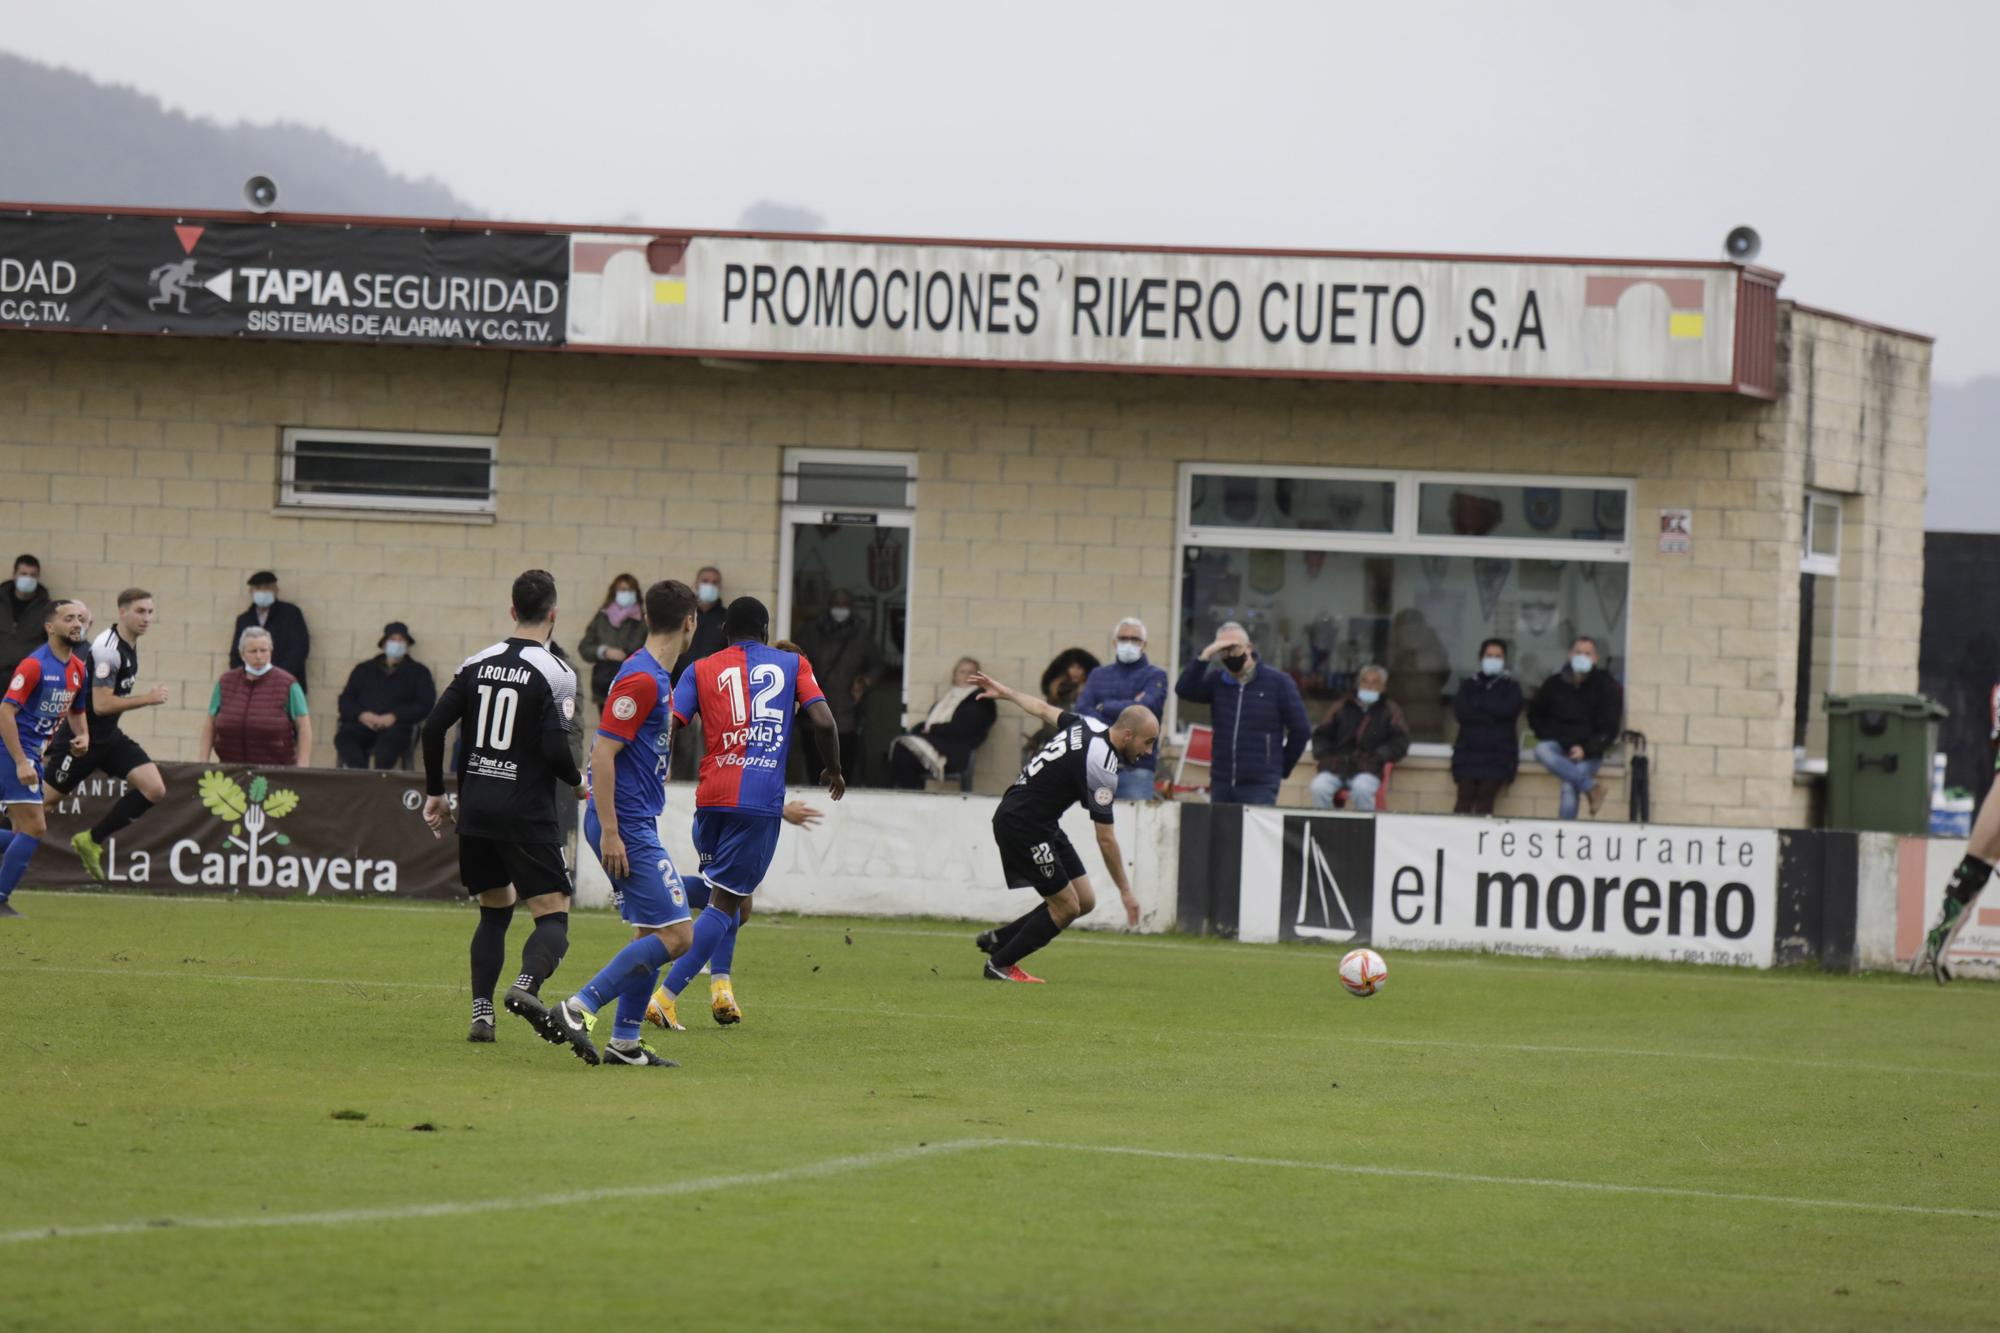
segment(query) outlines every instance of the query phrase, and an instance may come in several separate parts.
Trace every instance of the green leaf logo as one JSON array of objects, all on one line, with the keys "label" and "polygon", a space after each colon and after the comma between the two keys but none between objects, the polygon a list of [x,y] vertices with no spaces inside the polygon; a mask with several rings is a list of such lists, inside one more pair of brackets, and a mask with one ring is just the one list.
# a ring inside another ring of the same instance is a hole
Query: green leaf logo
[{"label": "green leaf logo", "polygon": [[299,794],[290,789],[281,789],[270,794],[269,798],[263,802],[264,814],[273,819],[282,818],[297,808],[300,802]]},{"label": "green leaf logo", "polygon": [[249,800],[253,803],[262,803],[269,789],[268,779],[260,774],[253,778],[250,784],[248,792]]},{"label": "green leaf logo", "polygon": [[218,771],[207,771],[198,779],[198,796],[205,808],[218,819],[239,820],[246,813],[249,803],[243,790],[233,779]]}]

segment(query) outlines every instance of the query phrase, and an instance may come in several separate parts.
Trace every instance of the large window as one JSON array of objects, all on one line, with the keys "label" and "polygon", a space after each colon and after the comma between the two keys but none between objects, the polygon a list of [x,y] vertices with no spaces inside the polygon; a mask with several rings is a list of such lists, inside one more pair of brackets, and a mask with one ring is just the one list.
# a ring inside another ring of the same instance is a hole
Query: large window
[{"label": "large window", "polygon": [[[1379,663],[1391,672],[1387,694],[1402,706],[1418,746],[1446,747],[1456,734],[1450,701],[1467,672],[1477,670],[1478,644],[1491,635],[1508,640],[1513,673],[1530,689],[1562,666],[1575,635],[1589,634],[1601,643],[1606,667],[1622,677],[1629,596],[1629,485],[1616,481],[1190,465],[1183,470],[1177,663],[1185,665],[1232,619],[1247,627],[1265,664],[1295,678],[1315,725],[1364,664]],[[1207,720],[1207,707],[1176,701],[1178,726]]]}]

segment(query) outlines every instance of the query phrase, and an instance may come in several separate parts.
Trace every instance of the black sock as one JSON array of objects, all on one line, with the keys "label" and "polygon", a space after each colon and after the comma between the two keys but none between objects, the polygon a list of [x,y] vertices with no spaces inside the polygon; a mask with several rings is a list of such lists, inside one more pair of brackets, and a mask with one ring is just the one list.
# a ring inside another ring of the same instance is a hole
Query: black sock
[{"label": "black sock", "polygon": [[492,1018],[492,999],[504,962],[504,943],[515,908],[512,904],[504,907],[479,907],[480,916],[473,935],[470,949],[472,991],[475,1017]]},{"label": "black sock", "polygon": [[516,984],[532,993],[539,994],[539,988],[557,969],[567,949],[567,912],[554,912],[536,919],[533,931],[524,944],[521,957],[521,974]]},{"label": "black sock", "polygon": [[1016,929],[1014,934],[991,955],[991,965],[1003,970],[1047,945],[1061,932],[1063,926],[1056,923],[1044,905]]},{"label": "black sock", "polygon": [[1993,865],[1967,854],[1955,869],[1946,891],[1949,898],[1968,906],[1987,884],[1993,872]]},{"label": "black sock", "polygon": [[1045,900],[1014,921],[998,927],[992,932],[996,937],[996,948],[1003,946],[1013,939],[1015,935],[1037,917],[1044,917],[1048,914]]},{"label": "black sock", "polygon": [[101,844],[145,814],[153,804],[137,790],[128,788],[103,818],[89,830],[91,838]]}]

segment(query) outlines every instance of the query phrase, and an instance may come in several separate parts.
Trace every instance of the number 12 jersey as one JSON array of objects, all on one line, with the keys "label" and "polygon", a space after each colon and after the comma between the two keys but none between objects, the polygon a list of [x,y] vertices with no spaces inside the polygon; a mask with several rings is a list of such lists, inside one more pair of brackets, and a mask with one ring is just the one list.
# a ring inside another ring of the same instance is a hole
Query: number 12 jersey
[{"label": "number 12 jersey", "polygon": [[673,712],[677,725],[685,726],[698,714],[702,720],[705,740],[696,795],[697,809],[733,809],[748,814],[782,816],[785,799],[785,769],[798,712],[825,698],[805,657],[753,641],[735,643],[695,662],[681,674],[673,692]]}]

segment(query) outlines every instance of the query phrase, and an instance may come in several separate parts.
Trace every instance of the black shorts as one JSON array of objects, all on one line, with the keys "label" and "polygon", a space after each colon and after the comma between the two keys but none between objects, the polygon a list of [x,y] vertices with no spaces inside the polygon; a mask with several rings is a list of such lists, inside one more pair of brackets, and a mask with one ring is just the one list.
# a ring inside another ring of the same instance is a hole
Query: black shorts
[{"label": "black shorts", "polygon": [[554,893],[572,896],[573,888],[564,850],[560,844],[521,843],[461,834],[458,839],[460,876],[468,895],[513,886],[521,899]]},{"label": "black shorts", "polygon": [[994,837],[1000,851],[1005,882],[1009,888],[1031,888],[1045,897],[1061,892],[1073,880],[1087,874],[1083,862],[1068,838],[1058,826],[1050,825],[1037,827],[1004,823],[995,820]]},{"label": "black shorts", "polygon": [[153,762],[143,747],[120,730],[92,737],[90,748],[84,755],[78,755],[69,749],[70,729],[66,722],[51,740],[46,780],[50,787],[63,794],[72,793],[91,773],[101,773],[123,780],[136,768]]}]

